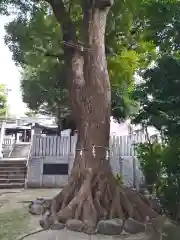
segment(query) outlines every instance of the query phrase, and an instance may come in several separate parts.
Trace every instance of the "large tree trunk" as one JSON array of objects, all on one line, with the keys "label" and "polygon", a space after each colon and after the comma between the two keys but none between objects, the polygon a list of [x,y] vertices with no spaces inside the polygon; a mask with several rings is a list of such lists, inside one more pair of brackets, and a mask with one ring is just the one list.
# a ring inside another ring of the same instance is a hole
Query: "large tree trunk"
[{"label": "large tree trunk", "polygon": [[[112,173],[109,161],[107,158],[109,150],[109,138],[111,106],[111,92],[106,60],[104,39],[108,7],[85,4],[84,13],[84,28],[85,50],[83,51],[77,47],[70,49],[65,49],[66,53],[69,57],[67,60],[69,72],[70,85],[69,90],[72,103],[73,115],[76,121],[78,132],[78,136],[75,160],[71,175],[68,183],[60,193],[54,197],[51,207],[51,213],[54,219],[65,222],[69,219],[78,219],[86,223],[89,229],[93,230],[97,222],[101,219],[121,218],[123,220],[128,217],[132,217],[139,221],[144,221],[147,215],[151,218],[157,216],[156,212],[152,210],[148,201],[140,195],[125,187],[118,185],[115,178]],[[41,226],[45,226],[44,222]]]},{"label": "large tree trunk", "polygon": [[86,29],[84,29],[86,42],[89,50],[85,50],[82,52],[75,51],[72,60],[73,78],[74,80],[70,93],[73,106],[73,111],[76,121],[78,132],[78,138],[77,143],[75,165],[79,164],[79,160],[81,161],[79,166],[81,170],[90,169],[100,169],[108,166],[108,171],[110,171],[109,164],[106,159],[107,152],[109,151],[110,114],[111,112],[111,94],[109,78],[107,68],[104,44],[104,40],[106,21],[107,10],[101,11],[97,8],[94,9],[89,11],[89,15],[87,14],[84,20]]}]

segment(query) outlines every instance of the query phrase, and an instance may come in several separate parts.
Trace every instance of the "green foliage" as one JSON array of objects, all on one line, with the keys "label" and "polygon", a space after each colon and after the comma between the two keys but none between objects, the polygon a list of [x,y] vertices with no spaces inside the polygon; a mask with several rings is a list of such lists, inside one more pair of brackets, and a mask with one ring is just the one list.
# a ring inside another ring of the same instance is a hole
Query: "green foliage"
[{"label": "green foliage", "polygon": [[[135,100],[131,96],[134,89],[134,74],[143,70],[148,67],[151,62],[157,58],[157,48],[158,46],[160,56],[166,52],[179,55],[179,34],[180,10],[180,0],[159,0],[155,1],[149,0],[131,0],[123,1],[115,0],[108,16],[106,32],[106,49],[112,89],[112,113],[115,118],[119,120],[126,118],[128,115],[137,110],[137,105]],[[62,36],[61,31],[53,14],[46,1],[42,1],[38,2],[33,0],[22,1],[16,0],[1,0],[0,5],[0,12],[4,14],[13,12],[14,20],[6,26],[7,34],[5,40],[13,54],[13,58],[17,64],[23,68],[27,65],[35,69],[39,72],[51,72],[51,67],[58,63],[63,65]],[[76,27],[78,37],[81,42],[83,38],[82,23],[82,4],[79,0],[69,1],[65,1],[65,7]],[[22,87],[25,96],[28,90]],[[37,90],[40,94],[41,97],[42,92]],[[43,80],[40,85],[43,86]],[[47,105],[47,100],[44,104]]]},{"label": "green foliage", "polygon": [[174,138],[167,141],[165,146],[158,143],[149,143],[139,144],[137,147],[137,156],[139,160],[142,171],[145,177],[146,182],[148,186],[148,190],[152,193],[156,193],[157,196],[160,200],[163,206],[174,219],[177,217],[179,207],[180,197],[180,141],[178,138]]},{"label": "green foliage", "polygon": [[21,76],[21,85],[23,100],[32,111],[35,111],[45,115],[49,114],[57,117],[57,119],[61,118],[65,115],[69,114],[69,104],[67,94],[66,80],[64,74],[64,66],[62,57],[63,53],[59,39],[61,39],[61,31],[59,31],[59,27],[56,22],[54,15],[48,13],[47,5],[40,4],[36,11],[32,13],[32,18],[28,19],[24,16],[18,16],[6,26],[7,36],[6,34],[5,40],[13,54],[14,59],[16,64],[22,67]]},{"label": "green foliage", "polygon": [[38,112],[45,115],[54,115],[57,119],[62,118],[70,113],[70,108],[68,98],[68,94],[66,85],[66,81],[63,78],[63,69],[59,68],[63,66],[56,64],[46,70],[42,70],[39,68],[34,68],[26,67],[22,76],[21,86],[23,95],[23,100],[31,110]]},{"label": "green foliage", "polygon": [[144,82],[140,83],[136,88],[133,96],[135,100],[139,99],[140,105],[140,111],[136,116],[134,120],[135,123],[141,123],[145,125],[150,125],[156,128],[161,131],[165,131],[166,135],[176,136],[180,134],[180,98],[179,94],[180,82],[180,60],[170,56],[165,56],[160,58],[156,66],[149,69],[143,74]]},{"label": "green foliage", "polygon": [[116,175],[116,179],[119,185],[123,185],[124,184],[124,180],[122,175],[118,174]]},{"label": "green foliage", "polygon": [[140,161],[142,170],[145,176],[147,184],[151,186],[150,191],[156,190],[156,194],[160,197],[161,202],[166,209],[175,216],[179,206],[180,198],[180,165],[179,137],[180,135],[180,103],[179,92],[180,82],[179,78],[180,74],[179,48],[180,39],[178,34],[180,25],[180,1],[168,0],[162,1],[145,1],[149,7],[145,10],[146,14],[143,15],[148,17],[146,23],[146,39],[153,42],[158,48],[158,60],[149,68],[144,71],[138,71],[142,78],[142,81],[135,87],[135,91],[132,93],[132,97],[135,101],[139,101],[140,107],[137,115],[136,113],[132,123],[141,124],[146,127],[149,126],[153,126],[165,135],[165,145],[161,145],[157,143],[151,143],[141,144],[137,147],[138,157]]},{"label": "green foliage", "polygon": [[137,157],[140,163],[140,166],[143,173],[144,174],[146,183],[151,194],[157,187],[157,183],[159,182],[162,175],[162,157],[163,147],[158,143],[141,143],[136,146]]},{"label": "green foliage", "polygon": [[156,46],[158,46],[160,55],[164,54],[164,53],[168,54],[171,53],[175,54],[179,54],[180,38],[178,32],[179,32],[180,24],[180,1],[178,0],[164,0],[154,1],[150,0],[152,1],[144,1],[147,3],[148,7],[147,9],[148,13],[148,20],[147,25],[149,25],[147,28],[147,39],[152,39]]},{"label": "green foliage", "polygon": [[[130,96],[134,88],[134,74],[138,68],[147,66],[155,56],[155,46],[151,41],[147,41],[145,37],[144,30],[140,32],[137,31],[135,34],[131,34],[136,23],[142,20],[143,16],[141,10],[143,11],[146,6],[141,0],[134,1],[120,1],[116,0],[108,16],[106,36],[106,46],[110,76],[112,88],[112,114],[116,119],[121,120],[127,117],[132,111],[136,110],[137,106],[134,101]],[[16,7],[21,8],[20,14],[16,14],[14,20],[7,25],[6,28],[7,34],[5,40],[13,54],[13,58],[17,64],[24,68],[27,65],[38,71],[51,72],[51,66],[58,64],[63,64],[62,39],[61,31],[53,14],[49,10],[48,6],[43,2],[36,4],[32,1],[27,1],[27,6],[25,2],[12,1],[11,3]],[[82,10],[79,1],[73,1],[73,4],[71,1],[70,16],[76,26],[79,38],[80,40],[82,33],[81,28]],[[24,92],[24,82],[22,88],[24,97],[28,91],[27,86]],[[67,1],[66,9],[69,9],[69,2]],[[4,3],[10,3],[10,0],[4,1]],[[41,81],[41,85],[43,86],[43,81]],[[32,92],[30,88],[28,92]],[[24,9],[26,9],[26,15]],[[37,92],[41,92],[39,89]],[[27,105],[33,105],[31,103]]]},{"label": "green foliage", "polygon": [[166,208],[173,217],[176,218],[179,213],[180,192],[180,142],[179,138],[172,138],[174,139],[169,139],[168,143],[163,153],[163,162],[162,162],[165,174],[165,175],[162,179],[161,183],[161,187],[159,190],[159,196],[161,200],[161,201]]},{"label": "green foliage", "polygon": [[7,105],[7,96],[5,91],[6,91],[5,85],[1,84],[0,85],[0,117],[5,117],[6,113]]}]

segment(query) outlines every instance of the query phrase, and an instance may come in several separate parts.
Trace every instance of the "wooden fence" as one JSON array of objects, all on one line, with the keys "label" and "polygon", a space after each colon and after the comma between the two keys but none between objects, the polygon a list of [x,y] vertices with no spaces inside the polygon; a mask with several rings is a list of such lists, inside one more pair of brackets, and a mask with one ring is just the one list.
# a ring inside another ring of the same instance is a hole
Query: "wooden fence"
[{"label": "wooden fence", "polygon": [[[52,136],[34,135],[33,137],[32,152],[31,156],[66,156],[75,154],[75,150],[77,138],[77,136],[61,136],[63,137],[57,136]],[[141,132],[139,133],[126,136],[115,136],[110,138],[110,154],[113,155],[122,156],[120,157],[129,156],[136,156],[135,150],[135,146],[137,143],[146,142],[147,138],[145,134],[142,134]],[[154,135],[153,138],[155,137]]]},{"label": "wooden fence", "polygon": [[[44,164],[50,164],[56,163],[61,164],[65,164],[69,166],[69,171],[70,173],[73,164],[75,153],[75,149],[77,140],[77,136],[61,136],[52,136],[34,135],[31,150],[29,165],[29,178],[34,181],[41,176],[41,181],[39,180],[42,184],[50,186],[54,186],[55,180],[50,183],[51,176],[43,176],[42,170]],[[138,188],[140,183],[143,176],[140,170],[139,163],[136,158],[135,145],[138,143],[147,141],[147,137],[141,133],[127,136],[116,136],[110,138],[110,162],[112,169],[115,174],[120,173],[124,179],[125,185],[132,186]],[[67,182],[67,175],[64,179],[62,175],[61,182]],[[54,175],[54,179],[57,177]]]},{"label": "wooden fence", "polygon": [[61,136],[48,136],[38,135],[34,135],[33,138],[32,148],[31,152],[31,156],[37,157],[50,156],[59,156],[64,157],[68,156],[73,150],[73,154],[75,151],[76,137],[65,136],[59,137]]}]

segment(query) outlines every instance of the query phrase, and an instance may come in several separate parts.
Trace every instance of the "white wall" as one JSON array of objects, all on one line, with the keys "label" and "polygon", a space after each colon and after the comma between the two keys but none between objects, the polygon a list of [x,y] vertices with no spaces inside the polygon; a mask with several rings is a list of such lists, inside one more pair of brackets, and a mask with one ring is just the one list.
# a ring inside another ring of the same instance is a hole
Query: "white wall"
[{"label": "white wall", "polygon": [[[130,120],[128,120],[123,123],[120,123],[116,122],[111,116],[110,129],[110,136],[126,136],[130,134],[130,127],[134,129],[132,130],[139,130],[141,129],[141,125],[134,126],[130,124]],[[149,136],[153,135],[158,133],[158,131],[153,127],[148,127],[148,132]]]},{"label": "white wall", "polygon": [[113,135],[117,136],[121,136],[128,135],[129,132],[128,125],[129,124],[128,121],[124,122],[125,123],[120,123],[120,124],[117,122],[112,118],[111,117],[110,128],[110,135],[113,136]]}]

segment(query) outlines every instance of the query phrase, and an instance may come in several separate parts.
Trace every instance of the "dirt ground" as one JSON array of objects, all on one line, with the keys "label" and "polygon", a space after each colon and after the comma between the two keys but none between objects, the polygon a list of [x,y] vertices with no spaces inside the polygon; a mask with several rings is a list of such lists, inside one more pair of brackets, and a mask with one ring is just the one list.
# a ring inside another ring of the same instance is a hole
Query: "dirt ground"
[{"label": "dirt ground", "polygon": [[[30,200],[34,200],[38,197],[52,197],[58,193],[60,191],[57,189],[42,189],[35,190],[28,189],[24,190],[0,190],[0,239],[3,240],[15,240],[19,238],[20,236],[40,228],[39,223],[39,217],[33,216],[28,213],[28,203],[24,203],[22,202]],[[34,235],[34,239],[38,239],[35,237]]]},{"label": "dirt ground", "polygon": [[[59,191],[59,189],[23,189],[21,190],[0,190],[0,240],[20,240],[22,236],[35,231],[41,229],[39,225],[39,216],[34,216],[28,213],[28,203],[25,203],[25,201],[34,200],[38,197],[43,197],[47,198],[55,196]],[[127,236],[129,235],[121,236],[103,236],[97,235],[93,236],[89,236],[82,233],[72,232],[65,229],[58,231],[45,231],[32,235],[25,237],[24,240],[103,240],[124,240],[122,239],[131,240],[148,240],[149,238],[144,233],[133,236]],[[179,239],[180,235],[178,233],[178,238],[173,238],[171,233],[171,238],[162,238],[169,240],[169,239],[174,240]]]}]

